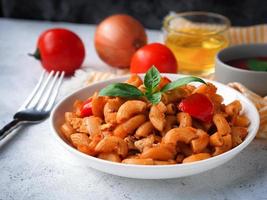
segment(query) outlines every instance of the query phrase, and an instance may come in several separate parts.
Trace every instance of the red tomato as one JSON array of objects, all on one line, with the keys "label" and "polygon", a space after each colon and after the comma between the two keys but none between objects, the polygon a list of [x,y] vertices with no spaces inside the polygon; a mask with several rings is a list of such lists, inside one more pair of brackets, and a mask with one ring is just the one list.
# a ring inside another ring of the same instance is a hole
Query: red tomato
[{"label": "red tomato", "polygon": [[80,117],[87,117],[92,115],[92,98],[90,98],[86,100],[81,107],[80,113]]},{"label": "red tomato", "polygon": [[33,56],[40,60],[44,68],[48,71],[54,70],[57,71],[65,71],[66,75],[70,75],[74,73],[74,71],[80,67],[85,57],[85,49],[83,44],[80,38],[73,32],[66,29],[60,28],[56,28],[54,29],[50,29],[46,31],[41,34],[38,40],[37,49]]},{"label": "red tomato", "polygon": [[161,77],[161,78],[158,88],[161,89],[162,88],[167,84],[171,82],[171,80],[165,76]]},{"label": "red tomato", "polygon": [[131,73],[145,73],[153,65],[162,73],[177,73],[177,69],[178,67],[177,62],[173,54],[169,48],[162,44],[158,43],[154,43],[146,45],[145,46],[136,51],[131,60],[130,69]]},{"label": "red tomato", "polygon": [[186,98],[182,100],[178,106],[178,109],[189,114],[193,117],[205,122],[210,122],[212,119],[214,109],[212,103],[207,96],[203,95],[204,94],[195,93]]}]

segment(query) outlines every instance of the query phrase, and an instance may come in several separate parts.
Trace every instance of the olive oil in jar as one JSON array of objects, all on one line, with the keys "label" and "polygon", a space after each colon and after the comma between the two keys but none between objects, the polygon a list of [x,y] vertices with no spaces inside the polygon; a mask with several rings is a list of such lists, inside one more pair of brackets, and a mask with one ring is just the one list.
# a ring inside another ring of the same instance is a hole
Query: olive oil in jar
[{"label": "olive oil in jar", "polygon": [[190,29],[186,30],[182,30],[184,34],[169,33],[165,40],[165,44],[171,49],[175,56],[178,61],[179,71],[188,74],[194,74],[199,75],[212,73],[214,70],[214,62],[217,52],[224,48],[228,46],[228,40],[222,35],[210,35],[209,30],[197,29]]},{"label": "olive oil in jar", "polygon": [[200,12],[190,12],[186,13],[179,13],[173,16],[166,17],[164,23],[164,40],[165,44],[169,47],[174,54],[178,62],[178,73],[197,75],[201,76],[210,74],[214,72],[215,57],[218,52],[229,45],[229,42],[227,36],[227,31],[230,25],[230,23],[228,19],[220,15],[212,13]]}]

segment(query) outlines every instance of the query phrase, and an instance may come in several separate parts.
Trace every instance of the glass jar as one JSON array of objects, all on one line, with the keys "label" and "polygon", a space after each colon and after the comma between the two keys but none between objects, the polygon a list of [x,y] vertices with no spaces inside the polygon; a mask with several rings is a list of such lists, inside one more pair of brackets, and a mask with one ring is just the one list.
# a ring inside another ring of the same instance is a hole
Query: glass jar
[{"label": "glass jar", "polygon": [[218,52],[229,45],[228,35],[228,31],[230,26],[230,22],[228,18],[218,14],[206,12],[187,12],[183,13],[176,13],[165,17],[163,24],[164,43],[171,49],[175,56],[177,60],[179,68],[178,71],[183,74],[189,74],[201,76],[210,74],[214,72],[214,67],[215,57]]}]

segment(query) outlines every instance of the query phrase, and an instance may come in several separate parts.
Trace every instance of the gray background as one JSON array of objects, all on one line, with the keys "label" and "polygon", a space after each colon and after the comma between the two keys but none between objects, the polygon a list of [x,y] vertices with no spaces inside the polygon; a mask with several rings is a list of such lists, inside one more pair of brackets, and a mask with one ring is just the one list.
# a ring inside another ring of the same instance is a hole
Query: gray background
[{"label": "gray background", "polygon": [[115,13],[126,13],[132,15],[141,22],[147,28],[160,29],[163,17],[167,15],[171,11],[181,12],[184,11],[209,11],[222,14],[230,18],[234,26],[242,26],[263,23],[267,23],[267,1],[261,0],[180,0],[95,0],[16,0],[0,0],[0,16],[4,17],[13,18],[35,19],[53,21],[62,21],[78,23],[87,23],[94,24],[98,23],[106,17]]}]

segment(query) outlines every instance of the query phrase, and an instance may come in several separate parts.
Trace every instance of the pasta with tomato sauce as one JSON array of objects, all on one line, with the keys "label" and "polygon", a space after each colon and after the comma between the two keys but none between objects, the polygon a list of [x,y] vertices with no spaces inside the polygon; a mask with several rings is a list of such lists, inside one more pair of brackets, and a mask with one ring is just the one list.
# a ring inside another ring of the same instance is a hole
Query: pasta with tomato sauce
[{"label": "pasta with tomato sauce", "polygon": [[[85,101],[77,100],[73,105],[73,110],[65,113],[65,121],[61,126],[61,132],[73,147],[84,153],[101,159],[128,164],[149,165],[162,165],[188,163],[205,159],[216,156],[228,151],[242,143],[248,134],[249,119],[242,112],[242,105],[238,100],[234,101],[227,105],[223,104],[223,97],[216,93],[217,89],[212,83],[207,83],[199,85],[198,87],[188,84],[161,93],[157,103],[153,102],[150,97],[142,96],[138,98],[130,98],[118,96],[104,96],[96,92]],[[143,92],[148,90],[143,81],[138,75],[133,75],[126,81],[127,85],[131,85]],[[172,82],[164,77],[164,83],[158,84],[159,88],[154,88],[155,94],[167,84]]]}]

